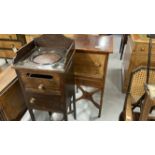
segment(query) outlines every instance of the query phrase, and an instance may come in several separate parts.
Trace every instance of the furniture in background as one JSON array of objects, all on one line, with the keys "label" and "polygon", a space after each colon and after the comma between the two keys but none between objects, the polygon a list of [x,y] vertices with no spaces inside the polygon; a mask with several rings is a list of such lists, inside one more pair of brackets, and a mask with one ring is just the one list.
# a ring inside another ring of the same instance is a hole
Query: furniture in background
[{"label": "furniture in background", "polygon": [[0,58],[4,58],[6,61],[7,63],[7,59],[11,59],[15,57],[16,55],[16,50],[20,48],[20,47],[26,43],[25,37],[24,35],[16,34],[0,34]]},{"label": "furniture in background", "polygon": [[[128,88],[126,95],[123,112],[122,112],[120,116],[120,120],[124,120],[128,121],[133,120],[138,120],[151,119],[151,117],[149,119],[148,114],[151,112],[148,113],[148,109],[150,109],[152,104],[147,102],[151,99],[150,98],[147,94],[145,101],[144,99],[145,103],[141,105],[137,105],[137,102],[145,92],[145,88],[144,86],[146,82],[147,72],[147,68],[145,67],[139,67],[131,73],[131,77],[130,78]],[[150,68],[150,71],[149,84],[154,85],[155,83],[155,68]],[[138,107],[139,109],[136,108]]]},{"label": "furniture in background", "polygon": [[[99,110],[98,118],[99,116],[100,118],[103,103],[103,99],[104,89],[106,77],[107,67],[109,55],[113,52],[113,37],[112,35],[106,36],[90,35],[77,34],[73,35],[64,35],[75,40],[75,44],[76,52],[74,58],[74,68],[75,82],[77,86],[82,92],[83,93],[81,97],[76,99],[76,101],[80,100],[81,99],[87,99],[91,101]],[[98,103],[93,99],[93,95],[97,92],[101,91],[100,102]],[[97,90],[90,92],[85,91],[82,86],[86,86],[95,87]]]},{"label": "furniture in background", "polygon": [[26,111],[26,107],[24,101],[23,96],[21,92],[20,86],[18,81],[17,78],[16,74],[14,70],[11,66],[9,66],[4,70],[0,72],[0,120],[8,121],[15,120],[20,120],[22,116],[23,116]]},{"label": "furniture in background", "polygon": [[41,34],[25,34],[26,43],[32,42],[31,41],[35,38],[41,36]]},{"label": "furniture in background", "polygon": [[[127,45],[126,47],[123,55],[122,70],[122,91],[125,92],[126,92],[129,84],[129,81],[131,73],[133,70],[140,66],[145,66],[147,65],[148,55],[148,48],[149,40],[146,35],[132,34],[129,36],[128,37]],[[153,41],[152,52],[152,59],[151,66],[155,66],[155,41]]]},{"label": "furniture in background", "polygon": [[119,49],[120,56],[120,60],[122,60],[123,55],[125,46],[127,43],[128,38],[128,34],[122,34],[121,38],[120,51]]}]

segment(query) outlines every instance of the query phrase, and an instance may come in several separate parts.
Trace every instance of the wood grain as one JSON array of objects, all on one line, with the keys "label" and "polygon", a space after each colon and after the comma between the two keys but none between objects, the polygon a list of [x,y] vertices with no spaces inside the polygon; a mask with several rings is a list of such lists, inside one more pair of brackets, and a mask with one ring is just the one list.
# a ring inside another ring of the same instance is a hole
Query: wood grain
[{"label": "wood grain", "polygon": [[33,41],[34,38],[41,36],[41,34],[27,34],[25,36],[27,44],[28,43],[30,42]]},{"label": "wood grain", "polygon": [[13,58],[17,55],[16,54],[13,50],[7,50],[3,49],[2,51],[0,48],[0,57],[3,58]]},{"label": "wood grain", "polygon": [[88,52],[86,51],[91,52],[89,51],[94,52],[112,53],[113,51],[113,37],[112,35],[108,36],[101,36],[81,34],[65,34],[65,36],[70,38],[74,40],[75,40],[75,46],[76,50],[81,50],[86,52]]},{"label": "wood grain", "polygon": [[13,66],[10,66],[4,70],[0,75],[0,92],[1,94],[4,90],[5,89],[8,87],[11,82],[17,78],[17,76],[15,70],[11,67]]},{"label": "wood grain", "polygon": [[13,49],[11,48],[16,47],[18,50],[22,45],[23,44],[19,41],[3,40],[0,40],[0,46],[1,50],[2,48],[6,49],[4,48],[8,49],[6,48]]},{"label": "wood grain", "polygon": [[100,54],[88,53],[83,53],[76,51],[76,53],[74,59],[74,69],[75,75],[80,76],[84,76],[89,78],[90,77],[98,78],[102,79],[104,75],[103,69],[104,70],[105,59],[106,59],[105,55]]},{"label": "wood grain", "polygon": [[3,120],[20,120],[24,113],[25,113],[26,109],[26,108],[23,97],[17,77],[15,71],[12,67],[13,66],[9,66],[9,67],[5,69],[5,70],[0,73],[0,106],[1,112],[0,112],[1,117],[0,119]]},{"label": "wood grain", "polygon": [[17,38],[16,34],[0,34],[0,39],[6,39],[13,40],[11,39],[16,40],[17,40]]},{"label": "wood grain", "polygon": [[[43,35],[40,37],[35,39],[26,45],[17,52],[17,56],[15,59],[14,63],[14,67],[16,70],[21,86],[23,92],[26,105],[30,113],[32,120],[36,120],[32,110],[33,109],[43,110],[51,113],[52,112],[60,112],[64,114],[64,119],[67,120],[68,110],[68,108],[72,103],[74,108],[73,108],[72,112],[74,113],[74,118],[76,118],[75,103],[75,102],[74,79],[72,58],[73,58],[75,52],[75,48],[74,41],[70,39],[66,38],[62,35]],[[48,69],[43,66],[39,68],[37,68],[37,63],[36,66],[33,65],[29,67],[22,65],[18,64],[18,62],[23,60],[23,57],[27,57],[31,55],[32,54],[32,50],[35,46],[36,45],[41,48],[45,48],[58,49],[64,52],[64,57],[67,59],[64,64],[65,65],[64,70],[63,72],[58,70],[53,70],[52,68],[48,68]],[[70,101],[73,96],[73,102]],[[49,78],[47,77],[52,76]]]}]

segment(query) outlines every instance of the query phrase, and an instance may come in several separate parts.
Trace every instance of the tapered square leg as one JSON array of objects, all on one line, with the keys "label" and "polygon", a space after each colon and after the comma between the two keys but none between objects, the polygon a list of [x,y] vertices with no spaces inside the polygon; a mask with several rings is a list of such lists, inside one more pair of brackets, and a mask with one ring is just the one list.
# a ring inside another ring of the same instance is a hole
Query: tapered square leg
[{"label": "tapered square leg", "polygon": [[32,122],[33,121],[35,121],[35,117],[32,109],[28,109],[28,110],[30,114]]},{"label": "tapered square leg", "polygon": [[74,111],[73,109],[74,113],[74,119],[77,119],[76,112],[76,103],[75,92],[73,95],[73,105]]}]

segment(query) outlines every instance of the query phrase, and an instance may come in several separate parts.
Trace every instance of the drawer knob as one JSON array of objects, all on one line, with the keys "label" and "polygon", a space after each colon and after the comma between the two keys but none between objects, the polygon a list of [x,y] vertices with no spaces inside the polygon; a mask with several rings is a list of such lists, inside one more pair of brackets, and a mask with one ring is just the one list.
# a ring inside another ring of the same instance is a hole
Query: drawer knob
[{"label": "drawer knob", "polygon": [[141,51],[145,51],[145,48],[143,47],[142,46]]},{"label": "drawer knob", "polygon": [[10,40],[12,40],[12,36],[10,34],[9,36]]},{"label": "drawer knob", "polygon": [[39,90],[44,90],[44,85],[42,84],[41,83],[38,87]]},{"label": "drawer knob", "polygon": [[17,49],[18,48],[14,47],[12,49],[14,53],[17,53]]},{"label": "drawer knob", "polygon": [[11,48],[14,48],[16,46],[13,44],[11,44]]},{"label": "drawer knob", "polygon": [[97,67],[101,67],[101,64],[96,62],[95,65]]},{"label": "drawer knob", "polygon": [[30,103],[33,104],[35,103],[36,99],[32,97],[30,100]]}]

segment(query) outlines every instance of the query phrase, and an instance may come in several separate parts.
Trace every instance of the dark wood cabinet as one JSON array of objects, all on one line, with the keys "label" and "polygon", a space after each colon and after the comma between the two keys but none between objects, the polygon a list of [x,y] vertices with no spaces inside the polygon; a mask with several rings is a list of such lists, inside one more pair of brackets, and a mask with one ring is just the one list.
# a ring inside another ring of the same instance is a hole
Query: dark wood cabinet
[{"label": "dark wood cabinet", "polygon": [[[49,112],[58,112],[64,114],[64,120],[68,120],[68,113],[73,112],[76,119],[75,98],[75,92],[74,88],[75,86],[74,82],[73,57],[75,53],[75,44],[73,40],[67,38],[62,35],[52,35],[43,35],[29,43],[18,51],[14,63],[14,68],[16,69],[17,75],[19,79],[24,96],[26,104],[31,116],[32,120],[35,120],[35,117],[33,113],[33,109],[42,110]],[[37,57],[43,56],[41,60],[50,61],[49,63],[45,62],[45,64],[43,63],[34,62],[34,59]],[[53,63],[55,56],[59,56],[62,55],[60,60]]]}]

